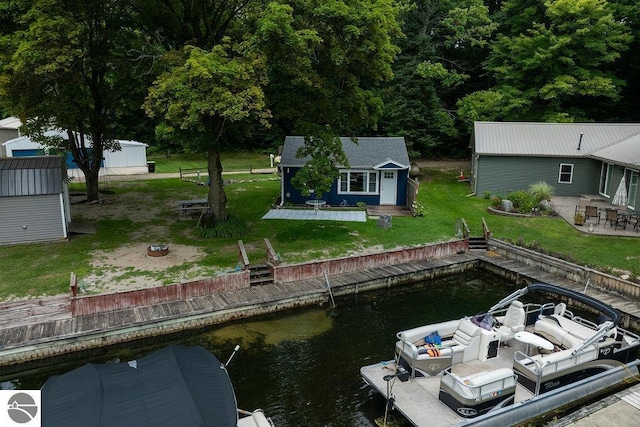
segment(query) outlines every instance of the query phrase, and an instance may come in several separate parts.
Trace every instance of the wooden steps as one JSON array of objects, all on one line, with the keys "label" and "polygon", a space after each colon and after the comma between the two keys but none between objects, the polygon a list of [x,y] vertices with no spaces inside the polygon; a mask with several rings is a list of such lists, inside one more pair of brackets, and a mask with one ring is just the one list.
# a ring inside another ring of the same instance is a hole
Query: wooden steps
[{"label": "wooden steps", "polygon": [[250,286],[264,285],[273,284],[273,276],[272,272],[270,268],[267,264],[259,264],[255,265],[249,265],[250,277]]}]

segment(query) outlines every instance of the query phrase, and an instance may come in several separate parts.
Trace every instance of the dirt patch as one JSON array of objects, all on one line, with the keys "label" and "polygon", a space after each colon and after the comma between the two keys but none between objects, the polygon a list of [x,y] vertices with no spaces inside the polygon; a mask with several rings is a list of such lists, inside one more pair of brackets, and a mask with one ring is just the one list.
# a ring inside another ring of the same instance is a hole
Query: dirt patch
[{"label": "dirt patch", "polygon": [[210,276],[212,270],[205,267],[194,265],[175,273],[167,273],[158,277],[158,272],[165,272],[173,267],[180,266],[187,263],[194,263],[203,258],[205,254],[200,248],[183,245],[162,243],[170,247],[167,255],[158,257],[148,256],[147,251],[149,245],[142,243],[138,243],[107,251],[100,250],[92,252],[93,259],[92,266],[95,272],[89,276],[81,278],[81,289],[90,292],[109,292],[129,290],[163,285],[167,282],[174,283],[194,280]]}]

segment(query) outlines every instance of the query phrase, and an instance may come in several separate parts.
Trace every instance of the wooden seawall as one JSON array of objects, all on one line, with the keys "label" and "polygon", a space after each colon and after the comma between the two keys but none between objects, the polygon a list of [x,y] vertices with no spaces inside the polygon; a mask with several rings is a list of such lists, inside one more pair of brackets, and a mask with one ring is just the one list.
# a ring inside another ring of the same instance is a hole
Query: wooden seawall
[{"label": "wooden seawall", "polygon": [[[177,299],[169,298],[146,305],[122,307],[116,311],[97,311],[80,316],[71,316],[71,296],[63,296],[30,300],[25,302],[0,304],[0,365],[4,373],[23,370],[25,363],[36,366],[39,361],[63,357],[70,353],[154,336],[167,334],[305,305],[328,303],[328,293],[324,273],[315,277],[263,286],[223,289],[207,295],[183,294]],[[461,253],[441,252],[441,256],[389,265],[385,260],[382,266],[331,274],[328,278],[333,294],[338,296],[391,287],[462,272],[478,267],[497,273],[511,282],[524,283],[543,281],[582,291],[585,284],[535,266],[531,266],[494,251],[466,251]],[[640,305],[637,301],[594,288],[589,289],[589,294],[608,303],[624,312],[627,325],[637,330],[640,324]],[[314,269],[301,269],[297,267],[299,271],[310,271]],[[361,266],[362,259],[353,264]]]}]

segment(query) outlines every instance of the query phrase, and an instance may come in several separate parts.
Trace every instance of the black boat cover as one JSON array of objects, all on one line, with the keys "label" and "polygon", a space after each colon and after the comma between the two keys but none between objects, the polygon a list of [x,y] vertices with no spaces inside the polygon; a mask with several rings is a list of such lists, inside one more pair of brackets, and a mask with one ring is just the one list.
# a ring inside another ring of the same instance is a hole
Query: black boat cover
[{"label": "black boat cover", "polygon": [[42,426],[47,427],[121,427],[125,426],[138,427],[203,427],[208,426],[237,427],[237,404],[233,388],[226,369],[214,355],[202,347],[192,347],[172,345],[128,363],[88,364],[62,375],[50,378],[42,388]]}]

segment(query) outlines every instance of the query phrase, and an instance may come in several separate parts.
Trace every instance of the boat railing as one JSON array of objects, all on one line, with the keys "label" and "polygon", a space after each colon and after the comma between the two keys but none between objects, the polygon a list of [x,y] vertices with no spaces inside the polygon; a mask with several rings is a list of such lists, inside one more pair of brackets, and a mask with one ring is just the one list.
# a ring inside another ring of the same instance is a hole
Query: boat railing
[{"label": "boat railing", "polygon": [[[572,320],[577,323],[581,324],[590,328],[594,330],[594,331],[599,329],[598,325],[595,323],[579,316],[575,316],[570,318]],[[564,316],[568,318],[570,317],[566,316]]]}]

